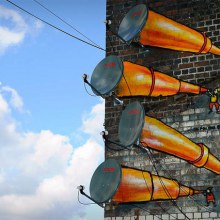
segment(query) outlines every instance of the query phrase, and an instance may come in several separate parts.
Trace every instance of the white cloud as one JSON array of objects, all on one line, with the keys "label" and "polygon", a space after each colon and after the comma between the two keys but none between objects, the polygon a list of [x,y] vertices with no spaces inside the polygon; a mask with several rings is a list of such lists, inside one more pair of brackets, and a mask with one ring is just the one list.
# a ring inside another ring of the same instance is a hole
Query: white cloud
[{"label": "white cloud", "polygon": [[[61,219],[66,220],[74,219],[79,220],[84,220],[86,215],[84,206],[80,205],[77,200],[77,191],[76,187],[81,184],[86,185],[86,190],[88,193],[88,186],[92,175],[94,171],[103,158],[104,153],[103,148],[92,135],[88,139],[85,143],[75,148],[71,144],[67,136],[56,134],[49,130],[43,130],[39,133],[18,131],[16,123],[10,110],[11,100],[9,96],[7,100],[1,93],[6,91],[19,95],[16,91],[9,87],[5,87],[11,89],[0,90],[0,117],[1,117],[0,130],[0,219],[11,220],[40,220],[46,220],[50,219],[57,220]],[[91,123],[93,117],[97,117],[98,113],[103,114],[102,108],[99,103],[84,119],[83,125],[87,127],[87,123]],[[96,121],[96,127],[100,127],[100,121]]]},{"label": "white cloud", "polygon": [[22,99],[15,89],[11,88],[8,86],[2,86],[2,89],[1,87],[2,92],[5,92],[10,94],[10,103],[12,107],[20,111],[21,113],[23,110],[23,101]]},{"label": "white cloud", "polygon": [[4,50],[11,46],[18,44],[23,41],[25,35],[25,31],[17,31],[10,29],[9,29],[5,27],[0,27],[0,52],[4,52]]},{"label": "white cloud", "polygon": [[27,32],[28,27],[26,23],[19,13],[14,10],[8,9],[2,6],[0,6],[0,19],[8,24],[12,22],[13,26],[9,28],[5,25],[4,27],[3,24],[0,26],[0,53],[4,52],[8,47],[18,44],[22,42]]},{"label": "white cloud", "polygon": [[0,5],[0,20],[2,21],[0,25],[0,54],[4,53],[6,49],[7,49],[12,46],[18,45],[23,42],[26,36],[33,31],[34,32],[39,30],[43,27],[42,22],[38,21],[34,21],[34,25],[28,25],[27,21],[25,21],[23,17],[16,11],[5,7]]},{"label": "white cloud", "polygon": [[19,13],[14,10],[6,8],[7,7],[1,6],[0,7],[0,17],[3,19],[9,19],[13,21],[15,25],[14,29],[19,30],[24,30],[28,27],[27,26],[24,20]]},{"label": "white cloud", "polygon": [[9,110],[8,104],[7,103],[2,96],[1,94],[0,96],[0,116],[7,113]]},{"label": "white cloud", "polygon": [[[82,131],[97,138],[98,139],[100,139],[100,132],[103,131],[104,117],[104,107],[105,109],[104,101],[105,100],[101,99],[101,103],[94,106],[89,114],[85,114],[83,117]],[[98,122],[100,123],[97,123]]]}]

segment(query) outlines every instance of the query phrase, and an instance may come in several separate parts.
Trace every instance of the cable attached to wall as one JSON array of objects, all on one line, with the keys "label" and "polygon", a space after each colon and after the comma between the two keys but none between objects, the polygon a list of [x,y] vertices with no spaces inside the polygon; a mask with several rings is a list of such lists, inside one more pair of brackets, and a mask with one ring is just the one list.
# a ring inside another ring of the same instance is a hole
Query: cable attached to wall
[{"label": "cable attached to wall", "polygon": [[[156,205],[162,209],[164,213],[168,214],[174,219],[178,219],[176,217],[166,211],[160,204],[156,203]],[[149,188],[148,184],[144,176],[144,170],[141,170],[143,178],[145,182],[145,184],[147,187],[149,193],[151,193],[150,189]],[[151,200],[153,200],[153,193],[151,196]]]},{"label": "cable attached to wall", "polygon": [[184,215],[186,219],[190,220],[186,215],[180,208],[177,204],[172,198],[171,194],[170,194],[168,189],[166,187],[163,181],[159,175],[159,174],[154,161],[150,154],[151,153],[149,150],[149,154],[147,150],[147,152],[148,156],[155,170],[155,171],[157,174],[159,178],[159,180],[165,192],[170,199],[174,206]]},{"label": "cable attached to wall", "polygon": [[[194,203],[202,208],[206,209],[208,211],[213,211],[209,208],[208,208],[205,206],[197,202],[195,198],[191,195],[188,195],[188,199],[189,197]],[[166,172],[169,178],[173,178],[172,177],[170,173],[166,168],[165,170],[162,170]],[[186,193],[188,192],[183,188],[180,186],[181,190]],[[152,156],[152,152],[149,148],[149,152],[151,153]],[[180,181],[179,181],[180,183],[182,182]],[[175,184],[175,181],[174,182]]]}]

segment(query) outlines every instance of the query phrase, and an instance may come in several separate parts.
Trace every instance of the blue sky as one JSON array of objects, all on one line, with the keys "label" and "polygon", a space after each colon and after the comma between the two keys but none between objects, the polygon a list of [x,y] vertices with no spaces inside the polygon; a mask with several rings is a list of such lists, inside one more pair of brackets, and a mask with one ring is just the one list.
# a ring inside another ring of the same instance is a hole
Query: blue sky
[{"label": "blue sky", "polygon": [[[54,29],[31,17],[3,0],[0,0],[0,7],[0,219],[9,220],[46,220],[50,219],[77,220],[96,220],[103,219],[103,210],[96,206],[83,206],[78,203],[76,185],[85,184],[88,193],[88,185],[94,170],[103,159],[104,152],[103,143],[99,134],[103,130],[104,114],[104,101],[97,97],[92,97],[87,94],[83,85],[82,74],[86,73],[91,76],[93,70],[100,60],[105,57],[105,52],[82,43]],[[66,0],[38,0],[43,4],[103,48],[105,48],[105,26],[103,22],[105,18],[106,3],[102,0],[89,1],[85,0],[76,1]],[[13,0],[15,3],[56,26],[78,37],[84,38],[32,1]],[[84,202],[88,202],[85,198],[81,198]]]}]

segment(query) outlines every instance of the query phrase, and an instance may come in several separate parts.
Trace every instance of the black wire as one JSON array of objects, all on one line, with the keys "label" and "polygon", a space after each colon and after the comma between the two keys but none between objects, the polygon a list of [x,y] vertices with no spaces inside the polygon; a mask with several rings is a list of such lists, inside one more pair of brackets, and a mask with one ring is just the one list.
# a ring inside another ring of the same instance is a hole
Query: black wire
[{"label": "black wire", "polygon": [[132,94],[130,88],[126,79],[124,75],[124,73],[122,73],[123,75],[123,77],[125,81],[129,91],[131,98],[132,96]]},{"label": "black wire", "polygon": [[39,5],[52,14],[57,18],[70,27],[82,36],[86,38],[88,40],[94,44],[98,47],[101,48],[100,46],[90,39],[75,28],[70,24],[68,23],[63,19],[57,15],[41,3],[39,1],[35,0],[32,0]]},{"label": "black wire", "polygon": [[[205,210],[210,211],[212,210],[203,205],[197,202],[195,198],[193,196],[189,195],[188,194],[188,199],[189,197],[192,201],[193,200],[194,203],[201,207],[207,209]],[[187,193],[187,192],[180,184],[180,188],[183,192]],[[167,173],[169,178],[173,178],[172,177],[166,168],[166,173]],[[152,156],[152,153],[150,149],[149,150],[149,151],[151,154]],[[177,181],[172,181],[175,183],[178,185],[176,182]]]},{"label": "black wire", "polygon": [[[213,209],[208,208],[202,204],[197,202],[195,198],[193,196],[189,195],[188,197],[192,200],[194,200],[192,201],[196,203],[194,204],[196,204],[202,208],[207,209],[205,210],[210,211]],[[186,130],[188,131],[184,131],[184,133],[188,132],[188,133],[192,134],[192,130]],[[167,170],[166,168],[166,172],[167,172],[169,177],[171,178],[171,176]],[[192,108],[193,106],[193,104],[191,100],[190,104]],[[178,122],[177,122],[172,123],[177,125]],[[181,189],[185,192],[186,192],[183,188]],[[152,111],[156,110],[156,108],[152,110]],[[141,143],[145,145],[145,143],[143,142]],[[174,116],[175,117],[177,114],[174,115]],[[187,101],[188,103],[188,100]],[[149,150],[150,152],[150,149]],[[181,181],[180,182],[181,184]]]},{"label": "black wire", "polygon": [[95,93],[99,94],[97,95],[103,98],[104,99],[105,99],[104,95],[99,92],[92,84],[88,82],[87,78],[84,78],[84,83],[88,84],[94,92]]},{"label": "black wire", "polygon": [[[185,217],[186,218],[189,220],[190,220],[186,215],[180,208],[177,204],[172,198],[171,194],[170,194],[168,189],[166,187],[163,181],[160,176],[156,167],[155,163],[152,158],[151,155],[148,154],[148,150],[147,152],[148,156],[158,176],[160,182],[165,192],[170,199],[173,204]],[[150,150],[149,152],[151,153]]]},{"label": "black wire", "polygon": [[86,91],[87,94],[93,97],[97,97],[97,95],[92,95],[92,94],[88,92],[85,81],[84,83],[84,87]]},{"label": "black wire", "polygon": [[[157,203],[155,204],[160,207],[164,212],[168,214],[175,219],[178,219],[175,217],[171,214],[166,211],[166,210],[162,207],[163,206]],[[141,170],[143,178],[147,187],[149,193],[153,193],[151,192],[150,191],[150,190],[146,180],[144,176],[144,172],[145,171]],[[153,194],[152,196],[152,200],[151,201],[155,200],[153,198]]]},{"label": "black wire", "polygon": [[121,151],[128,150],[124,148],[118,149],[110,147],[107,143],[106,145],[107,149],[111,150],[112,151]]},{"label": "black wire", "polygon": [[[103,137],[103,141],[105,141],[105,144],[107,148],[113,151],[117,151],[130,150],[130,148],[125,146],[123,146],[116,142],[113,142],[109,140],[108,139]],[[112,143],[116,145],[122,147],[120,149],[116,149],[109,146],[106,142],[110,143],[111,144]]]},{"label": "black wire", "polygon": [[79,190],[78,193],[78,202],[83,205],[93,205],[97,203],[82,203],[79,198]]},{"label": "black wire", "polygon": [[165,192],[170,199],[174,205],[175,206],[177,207],[182,214],[184,214],[184,216],[188,218],[177,205],[172,198],[171,194],[170,194],[168,189],[166,187],[164,183],[159,174],[154,162],[150,155],[148,155],[150,160],[151,160],[151,161],[156,172],[158,176],[160,182]]},{"label": "black wire", "polygon": [[[150,191],[150,190],[146,180],[144,176],[144,172],[145,171],[141,170],[143,178],[147,187],[149,193],[153,193],[151,192]],[[164,212],[168,214],[175,219],[177,218],[171,215],[173,214],[168,213],[160,204],[156,203],[156,205],[160,207]],[[153,201],[153,194],[152,196],[152,200],[150,201]]]},{"label": "black wire", "polygon": [[119,151],[129,150],[125,148],[118,149],[110,147],[107,143],[106,145],[107,149],[108,149],[112,151],[116,151],[121,152]]},{"label": "black wire", "polygon": [[[174,200],[172,200],[172,197],[164,184],[162,180],[162,184],[161,182],[163,189],[165,186],[165,189],[164,189],[167,195],[168,192],[168,195],[166,196],[170,197],[172,202],[185,217],[190,220],[185,214],[185,212],[184,214],[180,208],[179,208]],[[206,208],[207,207],[200,205],[202,204],[197,203],[195,199],[191,196],[189,195],[190,198],[198,205],[202,207],[204,207],[208,210],[210,210]],[[109,35],[107,34],[108,39],[112,48],[114,53],[116,53],[114,48],[111,42]],[[123,76],[129,90],[130,95],[132,96],[130,88],[124,75],[123,73]],[[156,166],[155,168],[153,161],[152,163],[156,171],[158,176],[159,176],[159,180],[161,180],[161,179],[157,171]],[[161,209],[165,211],[166,212],[166,210],[164,210],[162,206],[161,205]],[[185,193],[187,191],[182,188],[182,189]],[[111,31],[111,28],[110,30],[114,35],[115,33]],[[143,176],[143,172],[142,170],[142,174]],[[146,184],[146,181],[145,182]]]},{"label": "black wire", "polygon": [[[172,216],[173,215],[169,213],[162,207],[163,206],[157,203],[155,204],[160,207],[164,212],[170,215],[175,219],[178,219],[176,217]],[[145,181],[145,183],[147,187],[149,192],[150,192],[147,182],[144,176],[144,172],[145,171],[141,170],[142,171],[142,175]],[[153,194],[152,196],[152,200],[150,201],[153,201]]]},{"label": "black wire", "polygon": [[23,8],[21,7],[9,0],[4,0],[18,8],[26,13],[39,20],[53,28],[73,38],[91,46],[97,48],[101,50],[106,51],[105,49],[101,48],[100,47],[90,43],[79,38],[61,29],[46,21],[33,14],[29,12]]},{"label": "black wire", "polygon": [[[171,195],[170,194],[163,182],[159,174],[155,164],[152,158],[148,153],[148,151],[146,151],[151,162],[156,172],[160,182],[165,192],[172,202],[174,202]],[[181,212],[183,211],[179,209]],[[150,150],[149,151],[151,154]],[[184,212],[183,214],[185,215]],[[176,204],[175,205],[176,207]]]}]

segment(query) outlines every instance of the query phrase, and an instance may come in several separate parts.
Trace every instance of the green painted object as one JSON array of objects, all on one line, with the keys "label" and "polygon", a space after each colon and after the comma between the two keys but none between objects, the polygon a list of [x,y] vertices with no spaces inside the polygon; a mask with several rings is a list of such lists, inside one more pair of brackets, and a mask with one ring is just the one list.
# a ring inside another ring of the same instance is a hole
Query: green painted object
[{"label": "green painted object", "polygon": [[132,8],[126,15],[121,22],[118,30],[118,34],[122,39],[128,43],[129,43],[136,37],[137,37],[140,32],[146,23],[146,22],[148,15],[148,8],[143,3]]},{"label": "green painted object", "polygon": [[92,199],[98,203],[103,203],[109,201],[115,194],[116,193],[122,178],[122,173],[120,164],[115,160],[113,159],[109,159],[104,162],[98,166],[93,175],[90,184],[90,195]]},{"label": "green painted object", "polygon": [[[123,64],[121,60],[118,56],[112,55],[107,57],[98,63],[93,72],[91,78],[91,85],[102,95],[110,95],[114,90],[118,84],[122,77],[123,73]],[[100,95],[94,90],[93,88],[93,92],[97,95]]]},{"label": "green painted object", "polygon": [[144,124],[145,112],[143,106],[137,101],[133,102],[126,106],[126,107],[123,111],[120,119],[119,126],[118,134],[120,142],[120,144],[126,147],[129,147],[135,143],[139,138],[141,134]]}]

